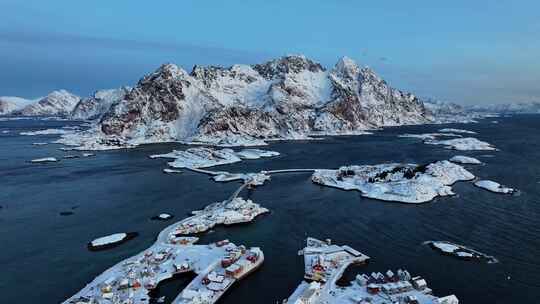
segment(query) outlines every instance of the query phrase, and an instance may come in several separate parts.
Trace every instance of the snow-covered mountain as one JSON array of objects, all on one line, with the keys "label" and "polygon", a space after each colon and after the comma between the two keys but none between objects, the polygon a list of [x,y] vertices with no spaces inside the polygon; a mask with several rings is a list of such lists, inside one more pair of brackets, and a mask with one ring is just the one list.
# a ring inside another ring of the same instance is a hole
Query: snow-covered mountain
[{"label": "snow-covered mountain", "polygon": [[186,141],[219,145],[262,144],[263,140],[304,138],[316,134],[355,134],[377,127],[430,122],[431,117],[420,100],[411,94],[392,88],[369,68],[361,67],[348,58],[341,59],[331,70],[327,70],[319,64],[302,56],[286,56],[262,64],[250,65],[236,65],[227,68],[211,66],[207,67],[195,66],[190,74],[174,64],[165,64],[157,70],[141,79],[135,87],[125,95],[124,99],[114,103],[93,130],[94,134],[82,136],[87,139],[107,141],[113,137],[115,142],[125,142],[133,144],[169,141]]},{"label": "snow-covered mountain", "polygon": [[472,111],[481,112],[502,113],[507,114],[528,113],[535,114],[540,113],[540,101],[532,101],[530,102],[525,102],[502,104],[495,104],[483,106],[474,106],[470,108]]},{"label": "snow-covered mountain", "polygon": [[110,108],[112,104],[116,102],[124,99],[130,88],[126,87],[123,87],[118,89],[100,90],[95,92],[92,96],[85,98],[81,99],[77,104],[71,113],[70,117],[73,119],[88,120],[93,120],[100,119]]},{"label": "snow-covered mountain", "polygon": [[34,100],[30,100],[18,97],[6,96],[1,96],[0,99],[0,115],[8,115],[13,113],[34,102],[36,102]]},{"label": "snow-covered mountain", "polygon": [[232,145],[260,143],[264,139],[303,138],[313,134],[353,134],[375,127],[407,124],[424,123],[430,120],[422,103],[414,95],[391,88],[370,69],[360,67],[350,59],[344,57],[329,72],[320,65],[302,56],[287,56],[263,64],[253,65],[236,65],[228,68],[195,66],[190,74],[173,64],[163,65],[156,71],[140,80],[136,87],[129,92],[123,100],[113,104],[94,130],[96,136],[105,139],[109,137],[132,143],[171,141],[193,141],[212,144]]},{"label": "snow-covered mountain", "polygon": [[65,90],[59,90],[57,91],[53,91],[43,98],[36,102],[26,106],[21,109],[14,112],[14,114],[22,115],[27,116],[51,116],[55,115],[60,116],[68,116],[72,112],[74,108],[80,100],[79,97]]}]

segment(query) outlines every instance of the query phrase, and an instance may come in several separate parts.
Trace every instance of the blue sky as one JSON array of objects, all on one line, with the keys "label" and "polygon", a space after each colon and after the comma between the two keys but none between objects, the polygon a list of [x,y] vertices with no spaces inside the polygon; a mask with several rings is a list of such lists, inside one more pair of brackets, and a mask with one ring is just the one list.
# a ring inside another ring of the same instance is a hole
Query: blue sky
[{"label": "blue sky", "polygon": [[141,77],[166,62],[176,63],[189,70],[195,64],[230,65],[234,63],[256,63],[281,55],[302,53],[330,68],[341,56],[349,56],[359,63],[373,68],[394,86],[417,94],[461,103],[476,104],[540,100],[540,1],[357,1],[347,0],[303,1],[246,1],[166,0],[160,1],[94,0],[90,1],[56,0],[0,0],[0,95],[41,96],[54,89],[64,88],[84,96],[97,89],[133,84]]}]

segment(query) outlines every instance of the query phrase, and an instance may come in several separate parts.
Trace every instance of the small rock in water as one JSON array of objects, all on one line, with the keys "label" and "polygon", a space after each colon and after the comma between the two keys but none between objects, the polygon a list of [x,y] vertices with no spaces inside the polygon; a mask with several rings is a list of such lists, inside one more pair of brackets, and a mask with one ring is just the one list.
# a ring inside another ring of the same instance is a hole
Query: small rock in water
[{"label": "small rock in water", "polygon": [[65,159],[71,159],[78,158],[81,156],[77,155],[66,155],[62,157]]},{"label": "small rock in water", "polygon": [[63,211],[59,213],[61,216],[69,216],[74,214],[74,212],[70,211]]},{"label": "small rock in water", "polygon": [[165,221],[170,219],[174,216],[173,215],[166,213],[162,213],[158,215],[152,217],[151,220],[158,220]]},{"label": "small rock in water", "polygon": [[481,180],[474,183],[475,186],[496,193],[511,194],[517,191],[516,190],[512,188],[504,186],[496,182],[488,180]]}]

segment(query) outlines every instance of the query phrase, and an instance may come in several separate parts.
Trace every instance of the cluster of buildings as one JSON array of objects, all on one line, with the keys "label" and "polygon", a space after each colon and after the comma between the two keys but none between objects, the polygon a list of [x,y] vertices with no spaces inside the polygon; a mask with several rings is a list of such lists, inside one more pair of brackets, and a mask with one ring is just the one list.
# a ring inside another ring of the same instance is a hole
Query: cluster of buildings
[{"label": "cluster of buildings", "polygon": [[426,280],[419,276],[412,277],[408,271],[400,269],[395,273],[390,270],[383,274],[379,272],[375,273],[357,275],[355,283],[359,286],[362,293],[358,293],[357,298],[359,297],[366,301],[374,298],[389,299],[394,303],[407,304],[417,304],[421,303],[438,304],[459,304],[458,299],[453,295],[441,298],[436,297],[432,295],[432,291],[428,286]]},{"label": "cluster of buildings", "polygon": [[214,303],[235,282],[259,267],[265,259],[260,248],[252,248],[248,249],[244,246],[237,246],[227,240],[221,241],[207,245],[193,245],[197,238],[184,238],[184,244],[163,244],[159,242],[147,250],[114,266],[100,275],[73,297],[64,302],[71,304],[143,304],[150,303],[150,292],[156,288],[160,282],[182,273],[193,272],[199,274],[172,303]]},{"label": "cluster of buildings", "polygon": [[229,242],[226,240],[216,243],[216,246],[221,246],[225,249],[225,253],[219,263],[215,263],[197,276],[183,291],[173,302],[174,304],[185,303],[197,304],[200,303],[213,303],[219,299],[235,282],[241,279],[260,267],[264,260],[264,256],[262,250],[256,246],[248,250],[245,246],[230,246]]},{"label": "cluster of buildings", "polygon": [[234,198],[234,199],[212,204],[204,208],[203,210],[193,211],[193,215],[178,223],[176,227],[171,232],[170,239],[174,239],[174,237],[185,235],[200,233],[208,230],[219,224],[230,225],[240,223],[250,222],[259,215],[269,212],[269,210],[249,200],[245,200],[239,197]]},{"label": "cluster of buildings", "polygon": [[287,304],[388,304],[459,304],[459,300],[453,295],[440,298],[432,295],[432,291],[428,286],[426,280],[418,276],[414,277],[406,270],[399,269],[395,272],[389,270],[385,273],[378,272],[357,275],[355,280],[348,287],[341,287],[336,284],[337,280],[342,277],[343,272],[351,263],[364,263],[370,258],[347,246],[331,245],[329,241],[325,242],[308,237],[307,246],[300,252],[304,255],[305,265],[305,278],[309,281],[303,281],[289,298],[283,301]]},{"label": "cluster of buildings", "polygon": [[354,249],[346,245],[342,246],[332,245],[330,240],[322,241],[312,238],[307,238],[307,245],[303,251],[305,266],[305,279],[323,282],[327,282],[341,268],[343,268],[351,264],[361,264],[366,263],[369,259],[369,257]]},{"label": "cluster of buildings", "polygon": [[75,299],[72,303],[80,304],[84,303],[91,304],[100,304],[104,303],[111,304],[124,304],[147,303],[150,301],[148,293],[157,287],[158,282],[175,274],[174,273],[192,271],[191,267],[192,263],[189,258],[181,262],[176,260],[177,253],[172,247],[162,247],[156,251],[150,249],[141,254],[118,265],[98,278],[103,278],[104,280],[95,279],[93,286],[86,290],[83,295]]}]

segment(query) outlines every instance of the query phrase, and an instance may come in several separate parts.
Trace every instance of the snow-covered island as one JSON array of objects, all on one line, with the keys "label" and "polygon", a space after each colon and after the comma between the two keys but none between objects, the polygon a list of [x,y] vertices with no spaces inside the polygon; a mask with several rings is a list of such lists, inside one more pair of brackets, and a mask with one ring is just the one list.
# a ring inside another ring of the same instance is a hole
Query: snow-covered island
[{"label": "snow-covered island", "polygon": [[450,158],[451,163],[452,162],[462,164],[482,164],[482,162],[476,158],[459,155],[457,155]]},{"label": "snow-covered island", "polygon": [[462,135],[450,133],[433,133],[413,134],[408,133],[404,134],[398,135],[398,137],[403,138],[415,138],[423,140],[435,140],[440,137],[462,137]]},{"label": "snow-covered island", "polygon": [[182,173],[182,171],[180,170],[172,169],[168,168],[164,168],[163,171],[164,173],[169,174],[175,174]]},{"label": "snow-covered island", "polygon": [[497,149],[490,144],[472,137],[467,137],[465,138],[459,138],[443,140],[430,140],[424,141],[424,143],[434,145],[443,145],[450,149],[462,151],[479,150],[496,151]]},{"label": "snow-covered island", "polygon": [[218,182],[241,181],[250,185],[248,186],[250,187],[263,185],[265,182],[270,180],[270,175],[265,174],[261,172],[257,173],[238,173],[220,172],[212,177],[213,180]]},{"label": "snow-covered island", "polygon": [[95,239],[88,243],[88,249],[92,251],[102,250],[111,248],[115,247],[136,237],[139,234],[135,232],[131,232],[127,233],[117,233]]},{"label": "snow-covered island", "polygon": [[245,200],[240,197],[235,197],[233,199],[211,204],[207,206],[203,209],[192,212],[193,216],[187,218],[177,223],[168,238],[171,243],[175,243],[178,236],[202,233],[211,229],[215,226],[220,224],[227,225],[250,222],[260,215],[269,212],[269,210],[249,200]]},{"label": "snow-covered island", "polygon": [[452,133],[472,134],[477,134],[476,132],[468,130],[461,129],[449,128],[442,128],[444,129],[440,129],[439,132]]},{"label": "snow-covered island", "polygon": [[497,263],[498,261],[495,257],[487,255],[465,246],[445,241],[428,241],[424,243],[428,245],[435,250],[445,255],[453,256],[454,257],[465,260],[469,260],[484,261],[488,263]]},{"label": "snow-covered island", "polygon": [[54,162],[58,162],[58,159],[54,157],[45,157],[43,158],[32,159],[30,162],[33,163],[43,163]]},{"label": "snow-covered island", "polygon": [[312,176],[312,181],[318,184],[348,190],[359,190],[362,196],[374,199],[407,203],[422,203],[430,201],[439,196],[453,195],[451,185],[459,181],[468,181],[474,179],[474,175],[459,165],[445,160],[424,165],[408,164],[399,164],[395,163],[389,164],[354,166],[345,166],[335,170],[316,170]]},{"label": "snow-covered island", "polygon": [[488,180],[479,180],[474,183],[475,186],[492,192],[506,194],[511,194],[515,192],[516,190],[512,188],[504,186],[496,182]]},{"label": "snow-covered island", "polygon": [[222,149],[216,149],[205,147],[196,147],[183,150],[175,150],[166,154],[149,155],[150,158],[170,158],[175,160],[168,163],[171,167],[178,168],[203,168],[239,162],[245,159],[258,159],[264,157],[271,157],[279,155],[279,153],[274,151],[269,151],[257,149],[246,149],[236,152],[232,149],[228,148]]},{"label": "snow-covered island", "polygon": [[339,246],[308,237],[307,246],[300,252],[304,255],[305,271],[305,278],[311,282],[304,281],[300,284],[289,298],[284,301],[285,304],[303,304],[308,303],[319,304],[371,303],[375,304],[394,303],[441,304],[459,304],[458,299],[453,295],[440,298],[432,295],[432,290],[427,286],[427,282],[420,277],[412,277],[407,270],[399,270],[395,273],[389,270],[384,274],[375,272],[370,275],[364,274],[358,275],[349,286],[343,287],[336,284],[347,267],[353,263],[365,263],[370,258],[348,246]]},{"label": "snow-covered island", "polygon": [[29,136],[46,135],[58,135],[71,134],[75,132],[73,130],[61,129],[44,129],[42,130],[32,131],[20,132],[19,135]]}]

